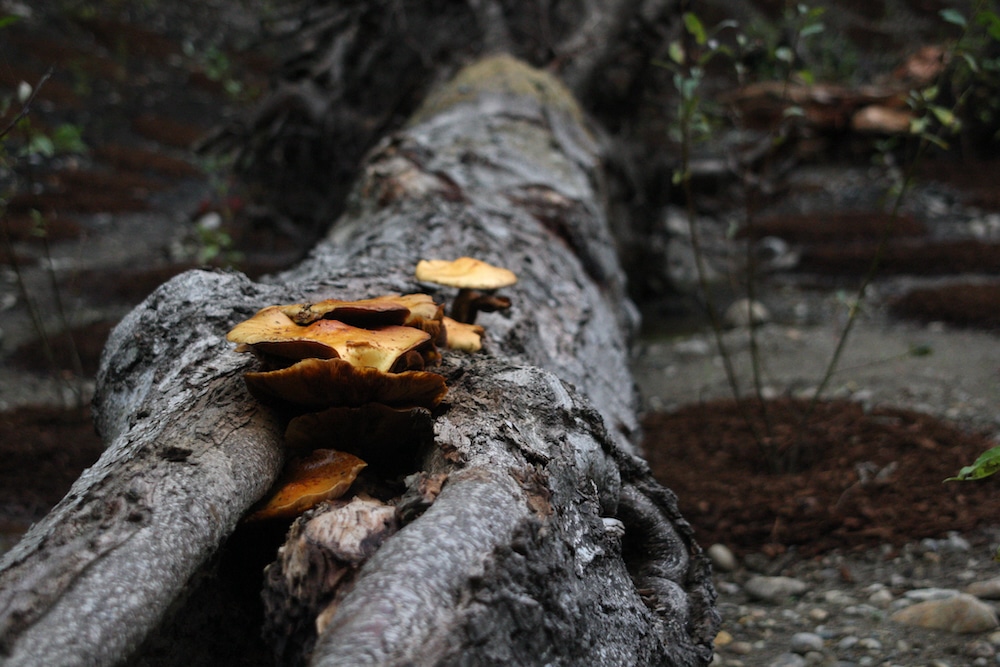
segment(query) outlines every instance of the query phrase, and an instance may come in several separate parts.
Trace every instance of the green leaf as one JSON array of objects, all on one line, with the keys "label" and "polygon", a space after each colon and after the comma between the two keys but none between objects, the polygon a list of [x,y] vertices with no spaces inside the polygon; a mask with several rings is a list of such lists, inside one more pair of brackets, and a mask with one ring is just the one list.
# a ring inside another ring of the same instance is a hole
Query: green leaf
[{"label": "green leaf", "polygon": [[18,21],[20,17],[13,15],[7,15],[0,17],[0,29],[1,29],[13,24]]},{"label": "green leaf", "polygon": [[949,109],[936,105],[929,105],[929,109],[940,123],[945,127],[950,129],[955,127],[958,121],[954,113]]},{"label": "green leaf", "polygon": [[52,133],[51,138],[55,148],[60,152],[69,153],[84,153],[88,150],[86,144],[82,141],[81,128],[77,125],[66,123],[58,126]]},{"label": "green leaf", "polygon": [[685,59],[685,53],[682,44],[678,41],[674,41],[670,43],[668,53],[670,60],[679,65],[684,63]]},{"label": "green leaf", "polygon": [[944,21],[965,28],[967,27],[967,21],[964,15],[953,7],[940,10],[939,14]]},{"label": "green leaf", "polygon": [[918,357],[929,356],[933,354],[933,348],[930,344],[925,343],[921,344],[911,344],[907,353],[911,356]]},{"label": "green leaf", "polygon": [[981,479],[992,475],[1000,471],[1000,446],[989,449],[978,457],[978,458],[972,465],[961,468],[956,476],[948,478],[944,481],[960,481]]},{"label": "green leaf", "polygon": [[969,53],[963,53],[962,56],[972,72],[978,74],[980,73],[980,69],[978,63],[973,55]]},{"label": "green leaf", "polygon": [[800,30],[800,37],[803,38],[822,33],[825,29],[824,23],[820,22],[812,23],[805,26]]},{"label": "green leaf", "polygon": [[683,19],[686,30],[693,36],[697,44],[704,45],[707,41],[707,33],[700,19],[693,12],[684,12]]},{"label": "green leaf", "polygon": [[989,11],[982,11],[977,13],[975,17],[976,23],[986,28],[988,34],[995,40],[1000,41],[1000,17],[995,12]]},{"label": "green leaf", "polygon": [[55,147],[50,137],[43,134],[35,134],[31,139],[26,148],[27,155],[40,155],[44,157],[52,157],[55,153]]},{"label": "green leaf", "polygon": [[774,55],[776,59],[783,62],[790,63],[794,61],[794,54],[792,50],[788,47],[781,46],[775,49]]},{"label": "green leaf", "polygon": [[926,117],[912,118],[910,122],[909,133],[915,135],[924,135],[929,123]]}]

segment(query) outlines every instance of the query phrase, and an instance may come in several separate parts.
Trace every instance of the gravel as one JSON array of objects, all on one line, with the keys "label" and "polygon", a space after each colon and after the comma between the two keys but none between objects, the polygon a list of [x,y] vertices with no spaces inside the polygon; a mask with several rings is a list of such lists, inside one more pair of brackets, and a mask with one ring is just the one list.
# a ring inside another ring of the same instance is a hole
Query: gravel
[{"label": "gravel", "polygon": [[[863,552],[833,553],[809,559],[798,559],[793,552],[773,561],[755,553],[737,559],[734,571],[716,571],[715,580],[719,594],[718,605],[723,621],[713,665],[724,667],[783,667],[809,665],[903,667],[918,665],[942,667],[1000,665],[1000,628],[971,633],[959,633],[907,625],[890,619],[895,611],[923,602],[962,599],[961,591],[995,591],[1000,565],[991,559],[1000,538],[1000,527],[965,536],[953,535],[941,540],[925,540],[898,548],[889,545]],[[761,600],[760,587],[768,583],[781,591],[799,590]],[[712,557],[733,557],[723,545],[712,545]],[[995,616],[997,601],[972,598]]]}]

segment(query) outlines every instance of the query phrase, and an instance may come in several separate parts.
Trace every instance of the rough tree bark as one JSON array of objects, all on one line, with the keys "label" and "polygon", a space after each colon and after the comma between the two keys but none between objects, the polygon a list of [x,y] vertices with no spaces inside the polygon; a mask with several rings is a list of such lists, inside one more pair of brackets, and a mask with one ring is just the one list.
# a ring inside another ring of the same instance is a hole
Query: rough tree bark
[{"label": "rough tree bark", "polygon": [[[515,302],[510,312],[480,317],[488,332],[485,352],[474,355],[447,354],[441,370],[449,380],[450,392],[408,480],[405,496],[425,498],[418,511],[404,499],[396,518],[402,526],[362,565],[349,589],[341,590],[311,657],[312,664],[707,664],[718,621],[708,569],[672,494],[655,482],[637,452],[634,392],[626,361],[628,336],[636,324],[602,207],[600,155],[569,92],[554,79],[505,56],[479,62],[427,100],[404,130],[386,139],[369,155],[344,215],[306,261],[287,273],[257,284],[236,273],[194,271],[160,287],[116,328],[104,353],[95,405],[98,427],[109,448],[56,508],[0,561],[0,660],[5,665],[207,664],[207,636],[185,637],[203,613],[205,582],[219,574],[221,548],[239,558],[238,521],[273,482],[282,465],[281,423],[247,395],[240,374],[255,365],[223,339],[229,328],[264,305],[424,290],[411,276],[418,259],[470,255],[513,269],[521,280],[506,292]],[[418,488],[430,479],[442,485],[436,496]]]}]

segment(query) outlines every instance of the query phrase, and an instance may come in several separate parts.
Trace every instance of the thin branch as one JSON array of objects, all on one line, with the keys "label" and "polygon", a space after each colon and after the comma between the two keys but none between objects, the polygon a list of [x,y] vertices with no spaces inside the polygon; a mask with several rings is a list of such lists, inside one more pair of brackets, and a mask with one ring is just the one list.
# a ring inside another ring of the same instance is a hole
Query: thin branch
[{"label": "thin branch", "polygon": [[30,94],[23,104],[21,109],[0,133],[0,140],[6,137],[16,126],[20,120],[27,116],[31,106],[40,89],[52,75],[55,67],[51,66],[42,76],[33,88]]}]

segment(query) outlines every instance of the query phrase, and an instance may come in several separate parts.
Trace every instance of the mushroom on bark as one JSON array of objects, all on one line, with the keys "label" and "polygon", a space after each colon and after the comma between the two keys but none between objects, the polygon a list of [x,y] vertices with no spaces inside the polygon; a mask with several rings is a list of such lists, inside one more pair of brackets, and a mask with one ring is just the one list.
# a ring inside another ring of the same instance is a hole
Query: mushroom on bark
[{"label": "mushroom on bark", "polygon": [[421,260],[416,267],[415,277],[419,281],[459,288],[459,292],[452,305],[450,316],[458,322],[472,324],[479,312],[492,312],[509,308],[511,303],[509,298],[492,294],[495,290],[515,284],[517,280],[516,274],[507,269],[494,266],[480,260],[468,257],[462,257],[452,261],[444,260]]},{"label": "mushroom on bark", "polygon": [[261,508],[249,516],[246,520],[256,520],[276,518],[293,518],[323,501],[338,498],[345,494],[367,463],[348,453],[327,449],[317,449],[304,458],[294,460],[288,465],[273,494]]}]

